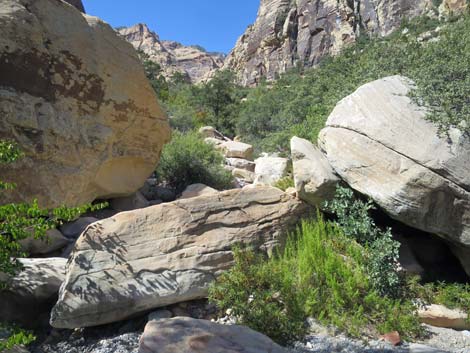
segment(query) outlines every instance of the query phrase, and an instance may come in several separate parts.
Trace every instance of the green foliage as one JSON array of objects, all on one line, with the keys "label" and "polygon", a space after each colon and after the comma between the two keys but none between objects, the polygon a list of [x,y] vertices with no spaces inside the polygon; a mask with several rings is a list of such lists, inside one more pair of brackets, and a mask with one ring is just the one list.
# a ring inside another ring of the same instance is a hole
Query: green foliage
[{"label": "green foliage", "polygon": [[180,75],[172,78],[169,84],[169,97],[165,104],[169,116],[172,127],[180,131],[185,132],[205,125],[209,125],[213,126],[226,135],[234,137],[235,131],[235,126],[241,105],[241,101],[247,90],[234,84],[234,75],[229,71],[218,71],[212,79],[208,82],[197,85],[191,85],[190,82]]},{"label": "green foliage", "polygon": [[286,191],[288,188],[295,187],[294,179],[290,176],[287,176],[283,178],[276,182],[274,186],[284,191]]},{"label": "green foliage", "polygon": [[[104,207],[104,204],[96,205],[87,205],[80,207],[72,208],[62,207],[51,210],[45,210],[40,208],[36,200],[31,203],[9,204],[0,205],[0,272],[8,274],[13,274],[22,267],[17,258],[27,256],[22,250],[19,241],[28,237],[40,238],[45,237],[47,230],[55,228],[64,222],[72,220],[88,210],[96,210]],[[0,163],[12,163],[22,157],[22,153],[14,143],[7,141],[0,141]],[[11,183],[2,183],[0,180],[0,188],[6,192],[16,186]]]},{"label": "green foliage", "polygon": [[325,203],[326,209],[334,214],[337,218],[336,222],[341,228],[346,236],[350,237],[368,249],[370,254],[368,262],[369,273],[373,286],[380,294],[395,297],[399,295],[402,282],[398,269],[399,267],[398,261],[400,244],[392,239],[391,229],[384,231],[377,227],[372,217],[370,216],[369,211],[375,209],[373,202],[369,200],[365,202],[359,199],[356,199],[352,190],[338,185],[334,200]]},{"label": "green foliage", "polygon": [[0,339],[0,352],[6,351],[11,349],[16,346],[27,346],[32,343],[36,340],[36,338],[33,333],[8,324],[4,324],[0,323],[0,332],[6,333],[6,338]]},{"label": "green foliage", "polygon": [[[468,48],[470,44],[470,14],[456,21],[449,23],[441,23],[435,19],[422,17],[403,24],[402,28],[386,38],[360,38],[357,44],[344,49],[339,55],[324,59],[317,68],[307,70],[293,69],[275,82],[265,83],[249,91],[246,102],[242,104],[236,126],[237,134],[243,135],[246,141],[267,151],[287,151],[289,138],[294,135],[315,141],[327,118],[339,100],[350,94],[363,84],[387,76],[399,74],[409,77],[416,82],[416,90],[412,96],[417,102],[430,108],[429,119],[433,121],[445,132],[451,127],[459,127],[465,131],[470,132],[470,105],[468,99],[470,95],[470,52]],[[436,28],[441,25],[440,40],[436,41],[418,42],[418,36],[422,33]]]},{"label": "green foliage", "polygon": [[317,221],[304,222],[295,234],[289,238],[284,252],[264,262],[260,256],[250,251],[236,251],[234,267],[217,279],[210,289],[210,299],[222,310],[232,309],[232,313],[239,318],[242,323],[262,332],[282,344],[301,337],[305,331],[304,322],[307,317],[312,317],[324,324],[331,324],[354,336],[370,335],[398,330],[403,337],[415,337],[422,332],[411,301],[392,299],[377,292],[372,285],[368,267],[369,250],[343,234],[338,226],[327,223],[319,216]]},{"label": "green foliage", "polygon": [[145,73],[148,79],[158,98],[162,101],[168,100],[169,96],[169,87],[167,81],[163,75],[163,71],[160,65],[150,59],[149,55],[139,50],[138,53],[143,65]]},{"label": "green foliage", "polygon": [[185,134],[175,132],[171,142],[165,146],[156,173],[160,182],[165,183],[176,190],[177,192],[181,192],[186,186],[196,183],[202,183],[217,189],[223,189],[230,188],[232,182],[232,178],[231,174],[223,168],[223,155],[211,145],[204,142],[196,133],[192,132]]}]

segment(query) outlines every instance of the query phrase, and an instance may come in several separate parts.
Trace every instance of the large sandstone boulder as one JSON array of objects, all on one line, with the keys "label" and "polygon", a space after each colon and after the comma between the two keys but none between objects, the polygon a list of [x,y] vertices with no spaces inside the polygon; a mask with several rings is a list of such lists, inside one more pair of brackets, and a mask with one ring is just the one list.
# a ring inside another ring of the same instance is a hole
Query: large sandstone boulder
[{"label": "large sandstone boulder", "polygon": [[291,140],[291,154],[293,165],[293,170],[295,186],[299,197],[310,204],[321,207],[324,202],[333,199],[337,185],[340,180],[333,170],[325,156],[318,147],[314,146],[311,142],[294,136]]},{"label": "large sandstone boulder", "polygon": [[192,184],[185,188],[185,189],[182,193],[179,199],[186,199],[200,196],[205,195],[216,194],[218,191],[215,189],[206,185],[199,183],[195,184]]},{"label": "large sandstone boulder", "polygon": [[459,247],[461,260],[470,275],[469,257],[470,253],[470,137],[452,129],[447,136],[439,137],[435,126],[425,119],[425,112],[414,105],[407,96],[411,83],[402,77],[393,76],[366,84],[351,95],[339,102],[327,121],[327,126],[320,134],[320,144],[333,168],[349,185],[361,193],[369,196],[393,218],[412,227],[441,236]]},{"label": "large sandstone boulder", "polygon": [[234,325],[222,325],[208,321],[180,317],[172,319],[166,319],[155,321],[151,321],[146,325],[143,336],[140,341],[139,353],[194,353],[198,352],[217,353],[286,353],[287,351],[267,337],[246,327]]},{"label": "large sandstone boulder", "polygon": [[418,311],[418,316],[421,322],[425,323],[432,326],[447,328],[458,330],[470,330],[470,324],[468,315],[464,312],[460,310],[454,309],[450,309],[442,305],[433,304],[427,306],[423,308]]},{"label": "large sandstone boulder", "polygon": [[307,208],[303,203],[275,188],[260,187],[255,189],[231,190],[216,194],[181,200],[134,211],[121,213],[90,225],[78,240],[68,263],[66,279],[61,289],[58,302],[52,312],[51,325],[60,328],[73,328],[98,325],[120,320],[143,311],[176,303],[205,297],[209,285],[217,275],[231,266],[233,259],[231,247],[236,244],[244,244],[268,251],[284,241],[287,229],[297,222]]},{"label": "large sandstone boulder", "polygon": [[132,46],[119,37],[110,26],[97,18],[82,14],[65,2],[53,0],[5,0],[0,4],[0,139],[14,139],[25,153],[25,158],[14,164],[0,167],[0,179],[17,182],[17,190],[0,194],[0,203],[38,199],[41,206],[50,207],[64,204],[71,206],[87,203],[95,199],[124,196],[135,192],[152,172],[157,164],[163,144],[169,140],[169,125],[146,78],[138,57]]},{"label": "large sandstone boulder", "polygon": [[11,279],[0,273],[0,281],[6,281],[8,288],[0,291],[0,318],[4,321],[13,321],[18,322],[29,327],[36,326],[41,323],[44,318],[46,323],[50,311],[56,300],[59,289],[65,277],[66,258],[47,258],[45,259],[20,259],[24,269]]},{"label": "large sandstone boulder", "polygon": [[217,148],[221,149],[227,158],[239,158],[249,160],[253,160],[253,147],[250,145],[245,143],[232,141],[226,141],[221,144],[217,145]]},{"label": "large sandstone boulder", "polygon": [[33,236],[20,240],[19,242],[23,251],[29,256],[34,255],[45,255],[61,249],[67,246],[72,241],[64,236],[59,230],[55,229],[51,229],[46,232],[46,237],[36,238]]}]

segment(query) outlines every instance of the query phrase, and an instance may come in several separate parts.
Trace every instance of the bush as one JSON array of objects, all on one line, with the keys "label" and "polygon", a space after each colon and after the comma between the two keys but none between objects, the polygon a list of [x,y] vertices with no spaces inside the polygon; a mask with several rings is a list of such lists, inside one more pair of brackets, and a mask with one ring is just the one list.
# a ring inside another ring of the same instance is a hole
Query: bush
[{"label": "bush", "polygon": [[35,341],[36,337],[30,332],[22,329],[15,326],[0,323],[0,330],[2,333],[6,333],[7,338],[0,339],[0,352],[6,351],[11,349],[16,346],[27,346]]},{"label": "bush", "polygon": [[365,202],[359,199],[356,199],[352,190],[344,187],[338,186],[336,191],[335,198],[330,202],[325,202],[325,208],[334,214],[337,218],[336,224],[341,228],[345,235],[355,240],[368,249],[369,253],[368,263],[369,275],[374,288],[381,294],[396,297],[400,295],[401,286],[403,283],[399,271],[399,263],[398,263],[400,243],[392,239],[391,229],[383,230],[377,227],[372,217],[370,216],[369,211],[376,208],[370,199]]},{"label": "bush", "polygon": [[223,155],[211,145],[204,142],[197,134],[193,132],[185,134],[175,132],[171,142],[164,147],[160,162],[156,170],[156,174],[159,181],[173,188],[178,192],[182,191],[189,185],[196,183],[201,183],[220,190],[230,188],[233,180],[231,173],[227,171],[223,168]]},{"label": "bush", "polygon": [[422,332],[411,301],[393,299],[382,295],[375,290],[368,273],[367,259],[369,255],[368,250],[349,237],[345,236],[339,227],[324,222],[320,215],[317,221],[304,222],[295,234],[289,238],[284,252],[264,262],[250,251],[236,252],[234,267],[217,279],[216,283],[212,285],[209,292],[210,300],[223,310],[232,309],[232,313],[239,318],[242,323],[269,336],[279,343],[284,344],[301,337],[305,331],[304,322],[307,317],[312,317],[324,324],[331,324],[354,336],[369,335],[397,330],[404,338],[417,336]]},{"label": "bush", "polygon": [[294,179],[290,176],[287,176],[283,178],[276,182],[274,186],[284,191],[286,191],[288,188],[295,187]]}]

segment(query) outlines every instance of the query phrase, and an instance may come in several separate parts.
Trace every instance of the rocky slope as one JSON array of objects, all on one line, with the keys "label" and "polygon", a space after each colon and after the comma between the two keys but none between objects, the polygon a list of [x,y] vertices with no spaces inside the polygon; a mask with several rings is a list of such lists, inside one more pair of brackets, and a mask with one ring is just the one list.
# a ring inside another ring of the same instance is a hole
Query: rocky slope
[{"label": "rocky slope", "polygon": [[263,76],[273,80],[276,75],[298,65],[308,67],[315,66],[324,55],[337,53],[343,46],[355,41],[360,34],[386,35],[399,26],[403,18],[411,18],[428,12],[432,7],[432,0],[370,0],[366,1],[330,0],[261,0],[257,20],[239,39],[235,47],[226,59],[224,67],[236,72],[240,82],[245,85],[255,85]]},{"label": "rocky slope", "polygon": [[141,50],[147,54],[151,60],[156,62],[162,67],[164,76],[168,78],[177,72],[185,74],[190,78],[192,83],[198,83],[209,77],[211,72],[222,67],[225,59],[224,54],[216,53],[208,53],[201,48],[196,46],[185,46],[177,42],[161,40],[157,34],[153,32],[144,24],[138,24],[131,27],[117,29],[119,33],[138,50]]}]

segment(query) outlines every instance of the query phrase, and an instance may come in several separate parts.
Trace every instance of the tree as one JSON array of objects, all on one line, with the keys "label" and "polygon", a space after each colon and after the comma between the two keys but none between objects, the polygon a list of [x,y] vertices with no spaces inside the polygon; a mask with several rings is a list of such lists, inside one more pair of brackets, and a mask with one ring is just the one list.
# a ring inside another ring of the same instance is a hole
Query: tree
[{"label": "tree", "polygon": [[[105,204],[95,205],[88,205],[74,208],[62,207],[51,210],[40,209],[36,199],[32,203],[8,204],[0,205],[0,272],[12,275],[22,267],[17,258],[26,256],[20,245],[20,240],[33,236],[36,238],[45,238],[47,230],[55,228],[64,222],[73,220],[81,214],[87,211],[103,208]],[[10,141],[0,140],[0,163],[5,164],[13,163],[24,155],[15,144]],[[0,192],[7,192],[17,186],[13,183],[9,183],[0,181]]]},{"label": "tree", "polygon": [[169,94],[169,88],[166,79],[163,75],[163,71],[160,65],[150,59],[149,55],[140,50],[139,49],[138,53],[143,65],[145,73],[148,79],[158,98],[162,101],[168,100]]}]

